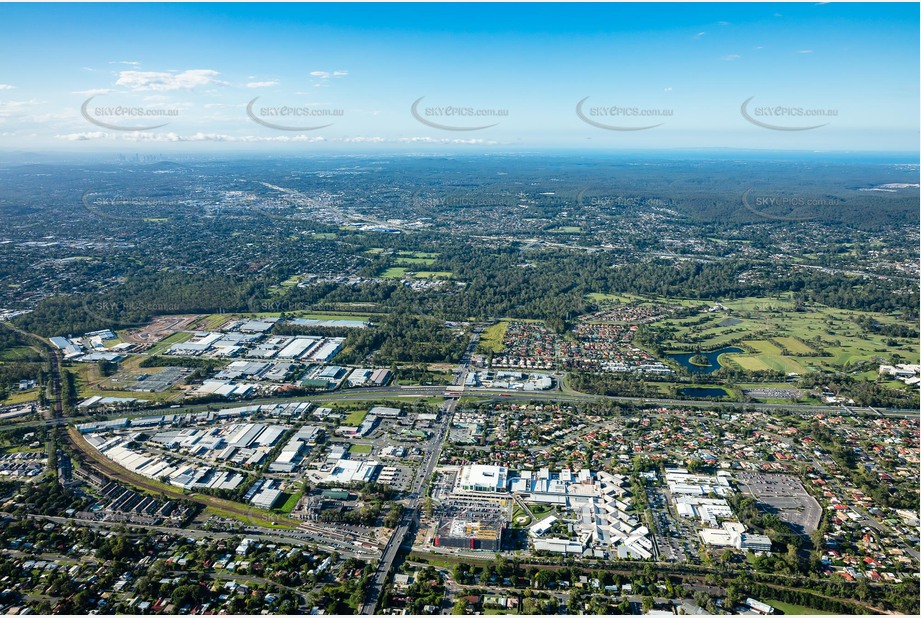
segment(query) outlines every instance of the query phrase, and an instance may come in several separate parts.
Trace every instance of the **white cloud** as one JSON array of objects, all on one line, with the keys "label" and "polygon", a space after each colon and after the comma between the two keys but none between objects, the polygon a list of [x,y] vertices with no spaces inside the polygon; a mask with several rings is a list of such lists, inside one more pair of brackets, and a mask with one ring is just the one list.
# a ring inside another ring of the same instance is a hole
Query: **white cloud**
[{"label": "white cloud", "polygon": [[52,112],[40,114],[36,114],[26,117],[29,121],[37,123],[45,123],[74,120],[79,118],[79,115],[75,109],[66,109],[59,112]]},{"label": "white cloud", "polygon": [[277,85],[279,81],[273,80],[272,81],[250,82],[246,84],[246,88],[258,88],[271,87]]},{"label": "white cloud", "polygon": [[43,101],[36,100],[21,101],[9,100],[11,101],[0,101],[0,118],[7,118],[11,116],[23,113],[35,108],[36,106],[46,103]]},{"label": "white cloud", "polygon": [[176,142],[183,141],[178,134],[173,132],[163,133],[135,132],[124,135],[123,137],[126,141],[145,142]]},{"label": "white cloud", "polygon": [[220,142],[247,143],[296,143],[300,142],[311,143],[318,143],[327,141],[325,137],[304,135],[292,136],[287,135],[271,136],[254,136],[250,135],[238,136],[216,133],[207,133],[199,132],[185,137],[174,132],[164,133],[136,132],[123,135],[123,139],[128,141],[143,142]]},{"label": "white cloud", "polygon": [[328,79],[333,78],[343,77],[348,75],[348,71],[344,70],[337,70],[332,72],[324,71],[312,71],[308,74],[312,77],[318,78],[324,80]]},{"label": "white cloud", "polygon": [[727,26],[731,25],[730,22],[726,21],[720,21],[716,23],[720,26]]},{"label": "white cloud", "polygon": [[692,38],[697,39],[699,39],[705,35],[706,35],[706,32],[702,32],[704,31],[698,33]]},{"label": "white cloud", "polygon": [[396,141],[403,143],[417,143],[440,144],[465,144],[469,145],[484,144],[498,144],[499,142],[492,140],[488,140],[473,138],[470,139],[448,138],[414,137],[409,138],[400,138]]},{"label": "white cloud", "polygon": [[168,91],[186,89],[193,89],[197,87],[211,85],[225,85],[226,83],[218,80],[219,72],[206,69],[196,69],[180,72],[121,71],[116,85],[123,86],[135,91],[151,90],[160,91]]},{"label": "white cloud", "polygon": [[114,90],[105,88],[100,88],[96,89],[91,89],[80,91],[74,91],[73,94],[77,94],[87,96],[94,96],[108,94],[114,92]]},{"label": "white cloud", "polygon": [[109,64],[122,64],[132,66],[140,66],[141,63],[138,61],[110,61]]},{"label": "white cloud", "polygon": [[[400,143],[405,144],[435,144],[439,145],[456,144],[462,145],[499,144],[499,141],[474,138],[468,139],[452,138],[415,137],[391,139],[378,136],[327,137],[312,135],[280,135],[270,136],[236,135],[198,132],[190,135],[182,135],[172,132],[163,133],[153,132],[132,132],[117,136],[122,140],[134,142],[148,142],[189,143],[193,142],[234,143],[321,143],[366,144]],[[99,133],[75,134],[71,137],[67,136],[57,136],[62,139],[80,140],[108,136],[100,131]]]},{"label": "white cloud", "polygon": [[733,61],[737,60],[741,58],[741,55],[737,54],[729,54],[721,58],[725,61]]},{"label": "white cloud", "polygon": [[17,87],[9,84],[0,84],[0,90],[11,90],[16,88]]},{"label": "white cloud", "polygon": [[64,134],[55,136],[56,139],[61,139],[67,141],[86,141],[98,139],[104,139],[108,137],[108,133],[97,131],[95,132],[88,132]]},{"label": "white cloud", "polygon": [[809,49],[804,49],[806,50],[800,50],[796,53],[803,54],[809,54],[813,53],[813,50]]}]

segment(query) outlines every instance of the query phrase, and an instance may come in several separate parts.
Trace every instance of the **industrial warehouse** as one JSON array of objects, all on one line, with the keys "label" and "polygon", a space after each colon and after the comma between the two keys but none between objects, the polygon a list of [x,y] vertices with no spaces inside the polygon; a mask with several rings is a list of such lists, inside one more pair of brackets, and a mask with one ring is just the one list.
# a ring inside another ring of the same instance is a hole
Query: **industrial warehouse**
[{"label": "industrial warehouse", "polygon": [[286,336],[274,336],[268,337],[260,333],[226,332],[214,332],[204,331],[194,333],[189,341],[173,344],[164,354],[178,356],[198,356],[211,358],[242,357],[256,359],[298,360],[302,362],[326,363],[341,349],[344,337]]}]

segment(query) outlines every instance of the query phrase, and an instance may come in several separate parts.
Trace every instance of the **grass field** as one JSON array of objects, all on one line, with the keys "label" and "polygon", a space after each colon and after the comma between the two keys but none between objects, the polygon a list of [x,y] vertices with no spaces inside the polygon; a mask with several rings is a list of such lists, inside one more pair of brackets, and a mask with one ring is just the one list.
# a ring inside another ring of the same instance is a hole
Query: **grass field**
[{"label": "grass field", "polygon": [[772,298],[746,298],[722,302],[730,311],[717,311],[661,321],[652,327],[674,328],[670,344],[677,350],[699,345],[703,349],[713,349],[734,344],[752,351],[745,354],[726,355],[741,368],[754,371],[767,369],[800,374],[818,370],[840,370],[845,364],[865,361],[888,362],[893,353],[899,353],[908,362],[919,363],[918,341],[910,337],[894,338],[866,331],[857,323],[857,317],[870,316],[881,324],[899,324],[900,318],[894,315],[836,309],[822,306],[811,306],[805,311],[795,311],[791,295]]},{"label": "grass field", "polygon": [[349,454],[370,454],[372,450],[372,445],[368,444],[352,444],[349,450]]},{"label": "grass field", "polygon": [[[82,363],[68,369],[76,374],[76,380],[79,397],[84,398],[94,396],[132,398],[160,402],[171,401],[179,397],[181,393],[177,388],[171,388],[162,392],[138,392],[121,389],[129,384],[125,381],[115,383],[109,378],[103,378],[100,374],[98,365],[94,363]],[[142,359],[138,355],[123,362],[122,367],[122,373],[133,375],[153,372],[150,370],[139,370],[138,365]]]},{"label": "grass field", "polygon": [[366,322],[377,314],[365,312],[343,312],[339,313],[333,312],[296,312],[296,317],[311,319],[340,320],[362,320]]},{"label": "grass field", "polygon": [[782,611],[787,615],[830,615],[835,613],[833,612],[814,609],[802,605],[798,605],[770,599],[762,601]]},{"label": "grass field", "polygon": [[794,337],[777,337],[776,341],[787,349],[791,353],[797,355],[811,356],[816,354],[816,351]]},{"label": "grass field", "polygon": [[508,321],[500,321],[484,330],[480,337],[477,347],[478,351],[485,353],[489,352],[500,353],[504,348],[503,342],[508,326]]},{"label": "grass field", "polygon": [[537,521],[539,521],[543,519],[547,516],[553,511],[553,507],[541,504],[535,505],[528,504],[529,508]]},{"label": "grass field", "polygon": [[745,344],[756,350],[757,354],[761,355],[776,356],[780,355],[783,352],[771,342],[763,340],[752,340],[750,341],[744,341]]},{"label": "grass field", "polygon": [[436,262],[435,258],[417,257],[397,257],[394,261],[395,264],[400,265],[430,265]]},{"label": "grass field", "polygon": [[803,373],[807,371],[795,358],[783,355],[783,351],[770,341],[762,340],[742,341],[743,346],[751,347],[757,352],[753,355],[729,354],[725,356],[737,363],[744,369],[755,371],[762,370],[770,370],[781,371],[785,373]]},{"label": "grass field", "polygon": [[523,528],[529,526],[532,522],[531,518],[527,515],[521,507],[516,506],[513,513],[511,521],[512,521],[512,526],[516,528]]},{"label": "grass field", "polygon": [[42,362],[42,356],[38,351],[30,346],[17,346],[0,350],[0,361],[11,362],[25,361],[38,362]]},{"label": "grass field", "polygon": [[365,408],[353,411],[346,416],[343,420],[343,425],[353,426],[357,426],[361,424],[368,412]]},{"label": "grass field", "polygon": [[390,267],[383,271],[380,276],[384,278],[388,278],[397,279],[404,277],[408,269],[400,267]]},{"label": "grass field", "polygon": [[601,304],[610,303],[652,305],[693,306],[706,305],[707,301],[692,299],[663,298],[645,297],[627,293],[619,294],[611,294],[594,292],[587,294],[588,299],[595,303]]},{"label": "grass field", "polygon": [[[378,314],[365,311],[347,312],[349,311],[333,312],[288,311],[287,315],[294,317],[325,320],[333,320],[337,319],[357,321],[366,321]],[[213,314],[204,318],[196,324],[196,328],[206,330],[213,329],[231,319],[253,318],[251,319],[279,317],[282,312],[245,312],[230,314]]]},{"label": "grass field", "polygon": [[[174,344],[179,343],[183,343],[192,338],[193,333],[189,332],[176,332],[158,343],[149,350],[148,354],[153,355],[157,355],[161,354]],[[222,322],[229,317],[225,315],[220,315]],[[210,316],[203,321],[207,322],[209,318],[217,317],[215,316]]]},{"label": "grass field", "polygon": [[563,226],[558,228],[547,230],[551,233],[576,234],[581,232],[581,228],[577,226]]},{"label": "grass field", "polygon": [[449,271],[417,271],[414,276],[420,279],[450,279],[453,275],[453,273]]},{"label": "grass field", "polygon": [[588,294],[589,299],[597,303],[610,302],[626,303],[633,302],[638,302],[642,299],[639,297],[628,294],[615,294],[593,293]]},{"label": "grass field", "polygon": [[403,265],[390,267],[384,270],[380,275],[383,278],[399,279],[409,277],[420,279],[450,279],[454,274],[450,271],[414,270],[413,266],[420,265],[428,265],[434,263],[435,260],[431,258],[398,258],[395,263]]},{"label": "grass field", "polygon": [[15,446],[17,447],[12,447],[1,449],[3,454],[30,453],[36,453],[45,451],[44,447],[32,448],[25,446]]},{"label": "grass field", "polygon": [[421,258],[426,259],[433,259],[438,257],[441,253],[431,252],[407,251],[397,251],[397,257]]},{"label": "grass field", "polygon": [[743,369],[749,371],[765,371],[771,369],[768,365],[760,359],[756,357],[733,354],[727,354],[726,356],[730,361],[734,362]]},{"label": "grass field", "polygon": [[233,315],[223,314],[211,314],[206,316],[195,324],[195,328],[203,330],[214,330],[218,328],[228,321],[232,319]]},{"label": "grass field", "polygon": [[494,561],[490,559],[483,559],[479,560],[466,555],[462,556],[434,555],[426,553],[410,552],[409,559],[418,562],[438,567],[450,569],[457,563],[480,566],[481,567],[490,564],[494,564]]},{"label": "grass field", "polygon": [[283,495],[286,499],[277,510],[284,514],[289,514],[293,511],[301,497],[302,493],[299,489],[290,493],[286,491]]},{"label": "grass field", "polygon": [[415,377],[401,376],[398,379],[399,384],[403,386],[436,386],[440,385],[447,386],[452,384],[455,375],[446,372],[429,370],[425,374],[421,374]]},{"label": "grass field", "polygon": [[289,520],[282,515],[274,516],[267,514],[260,516],[253,514],[246,513],[235,510],[230,510],[210,505],[205,507],[204,513],[235,520],[247,525],[280,529],[287,529],[292,530],[298,528],[298,523],[294,520]]},{"label": "grass field", "polygon": [[10,405],[23,403],[38,400],[39,390],[38,388],[34,388],[23,391],[13,391],[5,400],[0,400],[0,404],[5,405]]}]

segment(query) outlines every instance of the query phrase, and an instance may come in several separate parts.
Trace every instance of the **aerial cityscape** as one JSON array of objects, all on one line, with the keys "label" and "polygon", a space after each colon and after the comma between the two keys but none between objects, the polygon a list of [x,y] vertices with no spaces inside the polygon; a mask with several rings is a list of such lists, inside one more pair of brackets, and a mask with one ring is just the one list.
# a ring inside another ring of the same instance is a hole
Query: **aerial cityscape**
[{"label": "aerial cityscape", "polygon": [[7,4],[1,7],[0,76],[0,612],[9,615],[520,615],[889,615],[921,612],[921,425],[919,65],[919,4],[554,4]]}]

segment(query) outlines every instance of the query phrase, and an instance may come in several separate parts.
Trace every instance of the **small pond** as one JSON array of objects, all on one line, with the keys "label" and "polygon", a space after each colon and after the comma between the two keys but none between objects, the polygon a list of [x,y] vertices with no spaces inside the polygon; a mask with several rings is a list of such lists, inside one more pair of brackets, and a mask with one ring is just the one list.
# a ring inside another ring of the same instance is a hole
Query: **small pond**
[{"label": "small pond", "polygon": [[744,353],[744,350],[736,347],[726,347],[721,349],[709,352],[701,352],[701,356],[705,357],[709,364],[705,366],[694,365],[689,360],[696,355],[691,353],[670,354],[667,356],[692,372],[708,374],[717,370],[721,367],[717,359],[721,354],[732,353]]}]

